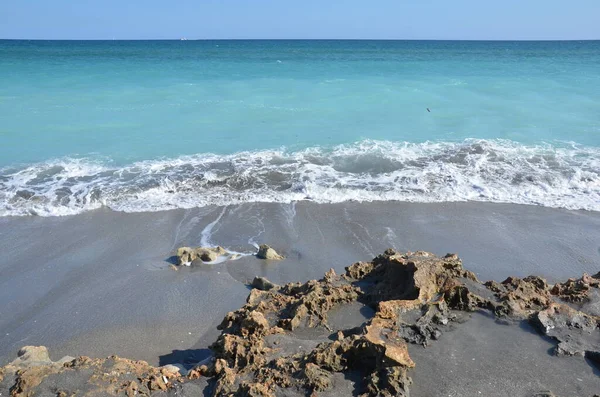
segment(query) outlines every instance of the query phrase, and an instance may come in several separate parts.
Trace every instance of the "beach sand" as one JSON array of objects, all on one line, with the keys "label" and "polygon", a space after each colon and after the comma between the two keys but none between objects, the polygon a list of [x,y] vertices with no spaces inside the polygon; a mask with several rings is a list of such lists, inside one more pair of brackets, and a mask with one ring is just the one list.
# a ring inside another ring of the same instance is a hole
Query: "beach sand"
[{"label": "beach sand", "polygon": [[[196,362],[209,356],[208,346],[220,334],[216,328],[226,313],[243,305],[249,292],[247,284],[255,276],[263,276],[277,283],[315,279],[332,267],[339,273],[353,262],[370,259],[390,247],[402,251],[426,250],[442,255],[448,252],[458,253],[467,269],[474,271],[480,280],[503,280],[509,276],[541,275],[551,282],[600,271],[600,213],[529,206],[479,203],[416,204],[396,202],[325,204],[302,202],[291,204],[259,204],[131,214],[102,210],[69,217],[0,218],[0,366],[10,362],[23,345],[47,345],[54,360],[65,355],[103,357],[113,354],[158,365]],[[493,395],[516,395],[550,387],[559,395],[589,395],[600,386],[599,370],[580,358],[556,358],[547,352],[554,345],[526,327],[498,325],[478,313],[469,322],[462,324],[426,349],[411,345],[410,353],[418,367],[410,373],[414,380],[413,395],[489,395],[499,388],[505,391]],[[220,245],[237,252],[251,254],[259,243],[268,243],[287,257],[283,262],[266,262],[249,255],[235,261],[171,270],[176,248],[182,246]],[[429,377],[433,372],[444,380],[438,383]],[[463,381],[457,382],[451,371],[457,371]]]}]

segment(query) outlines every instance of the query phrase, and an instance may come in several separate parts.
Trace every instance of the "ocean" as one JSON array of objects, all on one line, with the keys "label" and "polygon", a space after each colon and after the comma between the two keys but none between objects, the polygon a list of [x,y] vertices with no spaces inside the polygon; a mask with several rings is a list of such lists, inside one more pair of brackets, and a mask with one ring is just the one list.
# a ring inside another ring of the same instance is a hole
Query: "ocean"
[{"label": "ocean", "polygon": [[350,201],[391,201],[436,202],[469,201],[515,203],[600,212],[600,41],[559,42],[350,41],[0,41],[0,216],[47,216],[70,215],[105,207],[118,211],[139,212],[258,202],[296,202],[304,199],[323,204]]}]

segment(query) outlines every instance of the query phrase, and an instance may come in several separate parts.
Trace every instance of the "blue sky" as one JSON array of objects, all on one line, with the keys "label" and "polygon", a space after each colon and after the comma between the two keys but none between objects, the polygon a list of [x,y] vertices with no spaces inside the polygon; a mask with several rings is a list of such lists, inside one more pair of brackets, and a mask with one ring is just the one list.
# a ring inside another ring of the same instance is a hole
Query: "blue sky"
[{"label": "blue sky", "polygon": [[362,0],[171,0],[0,0],[0,38],[75,39],[95,39],[210,38],[309,38],[431,39],[600,39],[600,0]]}]

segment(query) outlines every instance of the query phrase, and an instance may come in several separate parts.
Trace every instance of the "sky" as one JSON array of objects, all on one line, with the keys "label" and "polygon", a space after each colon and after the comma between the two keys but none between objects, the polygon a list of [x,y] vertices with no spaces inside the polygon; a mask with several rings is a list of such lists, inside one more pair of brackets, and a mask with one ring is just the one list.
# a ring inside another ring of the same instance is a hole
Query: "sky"
[{"label": "sky", "polygon": [[600,39],[600,0],[344,0],[98,0],[0,0],[0,39],[176,39],[184,37],[191,39],[401,39],[496,40],[567,40]]}]

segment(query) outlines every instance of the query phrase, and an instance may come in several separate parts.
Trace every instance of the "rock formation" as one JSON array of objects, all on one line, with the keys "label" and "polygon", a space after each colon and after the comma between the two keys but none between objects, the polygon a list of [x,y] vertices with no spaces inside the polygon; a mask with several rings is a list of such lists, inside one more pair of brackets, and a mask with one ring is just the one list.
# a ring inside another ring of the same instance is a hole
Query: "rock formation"
[{"label": "rock formation", "polygon": [[183,247],[179,248],[176,255],[178,259],[178,264],[184,266],[190,266],[192,262],[198,259],[204,262],[213,262],[219,258],[219,257],[227,254],[227,251],[223,247],[217,246],[219,247],[201,247],[197,248]]},{"label": "rock formation", "polygon": [[262,291],[266,291],[271,290],[275,288],[279,288],[279,286],[271,282],[267,279],[263,277],[255,277],[252,282],[251,284],[252,288],[254,288]]},{"label": "rock formation", "polygon": [[[408,354],[407,344],[427,345],[438,339],[449,323],[465,316],[465,312],[484,310],[500,318],[530,321],[544,334],[557,341],[556,354],[579,355],[600,363],[600,317],[592,312],[600,291],[600,275],[587,276],[550,286],[541,278],[534,276],[481,283],[472,272],[464,269],[459,257],[449,254],[442,258],[426,252],[404,253],[388,250],[370,262],[359,262],[348,267],[342,276],[331,270],[321,279],[278,286],[263,278],[255,278],[245,306],[226,315],[219,327],[221,335],[211,346],[214,357],[190,371],[184,380],[174,368],[154,368],[147,364],[113,357],[103,360],[95,360],[83,357],[60,363],[51,362],[45,349],[28,347],[21,351],[17,360],[0,370],[0,393],[10,388],[11,397],[26,396],[49,390],[45,380],[51,377],[54,386],[76,371],[82,378],[76,389],[59,390],[57,395],[88,395],[100,393],[128,395],[176,391],[181,383],[189,384],[206,378],[212,386],[208,391],[212,396],[274,396],[286,394],[312,395],[335,388],[339,379],[352,374],[359,380],[354,384],[355,393],[362,396],[409,396],[410,369],[417,365]],[[366,305],[375,313],[359,325],[350,329],[335,329],[330,322],[331,312],[346,305]],[[178,253],[181,263],[189,263],[200,256],[197,250],[181,248]],[[322,335],[309,343],[297,336],[308,331]]]},{"label": "rock formation", "polygon": [[56,362],[52,362],[45,347],[27,346],[20,350],[18,358],[10,364],[0,369],[0,394],[15,397],[26,397],[37,395],[72,396],[76,394],[89,396],[102,395],[125,395],[129,397],[136,395],[148,395],[158,391],[165,391],[172,387],[173,382],[181,380],[179,373],[171,368],[155,368],[142,361],[135,361],[124,359],[114,356],[104,359],[93,359],[86,357],[73,358],[66,357]]},{"label": "rock formation", "polygon": [[261,245],[260,245],[259,249],[256,255],[258,259],[271,260],[283,260],[284,258],[283,256],[277,253],[274,249],[269,246],[265,244]]}]

